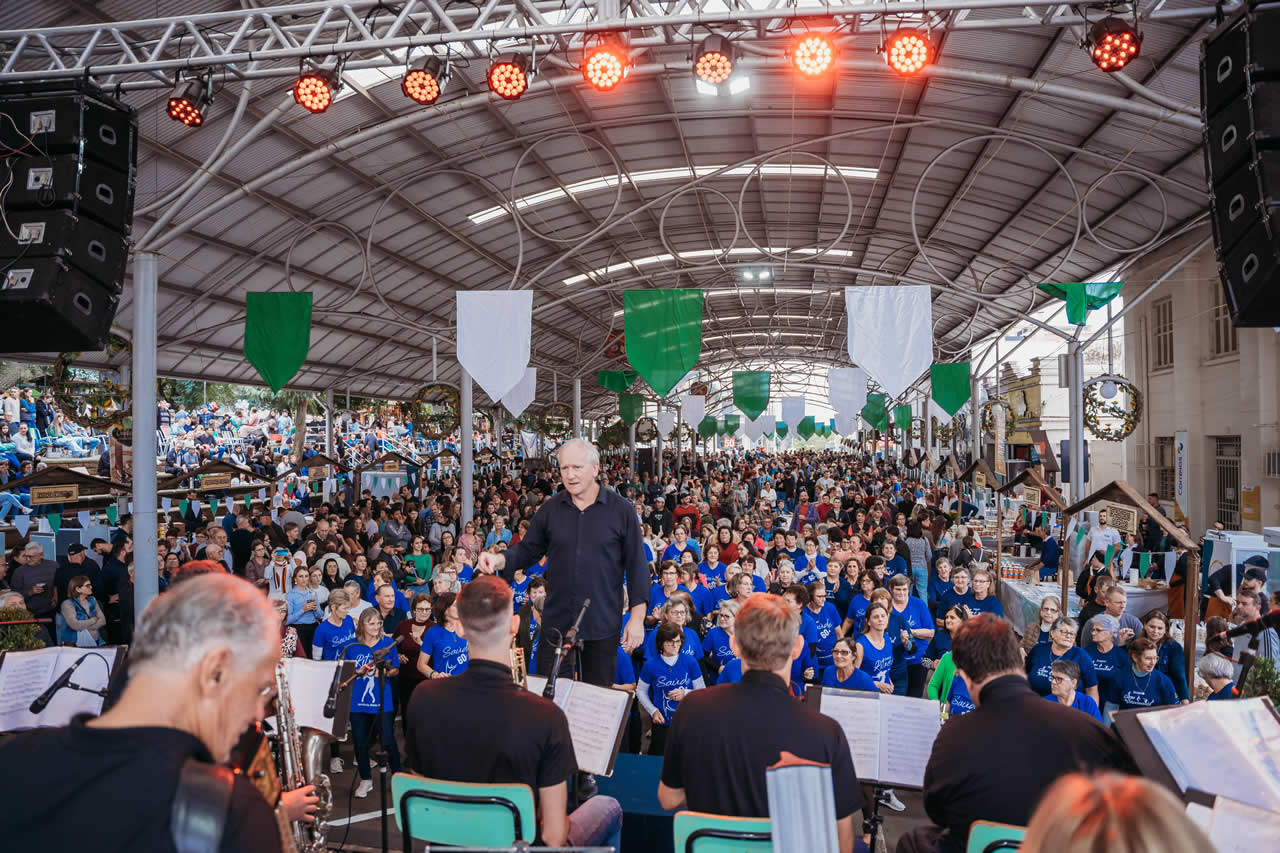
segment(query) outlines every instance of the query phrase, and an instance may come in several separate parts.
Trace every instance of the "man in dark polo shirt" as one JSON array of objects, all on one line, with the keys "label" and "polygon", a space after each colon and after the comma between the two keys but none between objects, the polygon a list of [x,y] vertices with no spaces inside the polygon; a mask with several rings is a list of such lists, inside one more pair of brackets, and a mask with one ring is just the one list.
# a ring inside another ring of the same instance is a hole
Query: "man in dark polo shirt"
[{"label": "man in dark polo shirt", "polygon": [[800,615],[778,596],[760,593],[751,595],[737,614],[731,648],[744,664],[741,682],[690,692],[682,702],[668,733],[658,797],[662,807],[741,817],[769,817],[765,769],[778,762],[784,753],[831,766],[840,851],[844,853],[854,850],[854,813],[862,808],[864,801],[847,739],[838,723],[792,698],[789,688],[791,664],[803,649],[804,639],[798,634]]},{"label": "man in dark polo shirt", "polygon": [[[579,629],[584,644],[580,662],[581,681],[609,688],[614,682],[620,633],[624,651],[631,652],[645,641],[643,626],[650,585],[650,572],[644,558],[642,533],[634,505],[599,482],[599,450],[581,439],[566,441],[557,452],[565,489],[547,500],[533,517],[530,528],[518,545],[501,554],[480,553],[477,572],[503,575],[511,583],[516,568],[527,569],[546,555],[549,559],[545,574],[548,584],[544,629],[541,633],[537,660],[539,674],[549,674],[555,655],[556,640],[571,627],[586,599],[592,601]],[[624,581],[628,591],[631,614],[624,635],[622,625]]]},{"label": "man in dark polo shirt", "polygon": [[1042,699],[1027,684],[1018,641],[1009,622],[992,614],[980,614],[965,621],[954,633],[951,650],[957,677],[963,678],[977,710],[950,719],[935,740],[924,778],[924,806],[934,825],[916,827],[898,839],[896,853],[963,853],[971,824],[979,819],[1026,827],[1043,793],[1061,776],[1074,772],[1089,773],[1106,768],[1136,773],[1129,755],[1116,736],[1089,715]]},{"label": "man in dark polo shirt", "polygon": [[620,846],[622,811],[615,798],[593,796],[570,815],[566,813],[569,779],[577,769],[566,716],[554,703],[515,685],[509,665],[511,647],[521,619],[512,610],[512,591],[501,579],[481,575],[466,585],[457,598],[458,633],[468,641],[469,667],[460,675],[423,681],[414,691],[407,707],[406,753],[416,771],[428,777],[457,782],[524,783],[536,793],[540,841],[548,846]]}]

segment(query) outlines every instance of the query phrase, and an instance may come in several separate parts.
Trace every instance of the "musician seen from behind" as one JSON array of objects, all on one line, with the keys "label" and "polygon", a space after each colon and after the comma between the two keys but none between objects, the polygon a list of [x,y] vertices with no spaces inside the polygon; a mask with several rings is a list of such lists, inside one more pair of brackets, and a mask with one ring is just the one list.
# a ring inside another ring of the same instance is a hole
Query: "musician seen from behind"
[{"label": "musician seen from behind", "polygon": [[406,753],[415,771],[430,778],[469,783],[522,783],[536,792],[540,844],[548,846],[619,846],[623,812],[615,799],[598,794],[567,815],[568,781],[578,768],[566,716],[555,704],[516,685],[510,665],[513,644],[521,617],[513,613],[512,590],[503,580],[492,576],[478,576],[457,596],[458,631],[468,642],[470,660],[467,670],[451,678],[425,681],[416,688],[408,704]]},{"label": "musician seen from behind", "polygon": [[[838,723],[796,700],[789,691],[792,663],[804,650],[804,638],[799,633],[800,613],[779,596],[755,592],[738,611],[730,646],[742,662],[742,681],[691,692],[683,700],[668,735],[657,799],[665,809],[683,809],[737,817],[769,817],[766,769],[781,760],[785,754],[831,766],[839,848],[844,853],[854,850],[854,813],[865,805],[848,742]],[[759,726],[759,720],[769,720],[769,726]]]},{"label": "musician seen from behind", "polygon": [[[271,807],[246,776],[223,767],[244,731],[265,717],[276,688],[275,667],[280,658],[279,622],[269,601],[246,580],[220,572],[193,577],[154,599],[141,616],[129,652],[129,681],[116,704],[100,716],[79,715],[68,727],[31,731],[0,745],[0,765],[10,770],[0,778],[0,798],[5,810],[3,848],[15,851],[92,849],[97,853],[210,849],[233,853],[274,853],[281,850],[281,833]],[[301,820],[317,803],[310,785],[284,796],[281,820]],[[213,842],[197,848],[176,843],[211,831]],[[185,810],[173,808],[179,798],[190,805]],[[91,658],[83,667],[102,666]]]}]

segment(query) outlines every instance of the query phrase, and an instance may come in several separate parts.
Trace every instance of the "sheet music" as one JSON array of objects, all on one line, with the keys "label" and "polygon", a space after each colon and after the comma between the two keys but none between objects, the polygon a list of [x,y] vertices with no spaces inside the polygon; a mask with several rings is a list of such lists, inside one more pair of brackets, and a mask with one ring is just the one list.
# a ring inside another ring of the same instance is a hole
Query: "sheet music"
[{"label": "sheet music", "polygon": [[880,698],[881,715],[882,763],[880,781],[888,784],[923,789],[925,769],[941,725],[938,703],[934,700],[882,694]]},{"label": "sheet music", "polygon": [[855,770],[860,779],[877,781],[881,780],[881,738],[872,734],[881,730],[881,707],[878,693],[822,688],[818,708],[820,712],[836,721],[844,732],[849,743]]},{"label": "sheet music", "polygon": [[766,776],[769,815],[774,816],[770,827],[774,850],[805,851],[809,853],[836,853],[839,849],[835,812],[832,773],[830,765],[805,764],[768,768]]},{"label": "sheet music", "polygon": [[1181,791],[1195,788],[1216,793],[1259,808],[1280,812],[1280,722],[1262,698],[1229,702],[1199,703],[1138,715],[1138,721]]},{"label": "sheet music", "polygon": [[[1198,806],[1202,813],[1193,814],[1192,809],[1193,804],[1188,806],[1188,815],[1200,825],[1212,841],[1218,853],[1250,853],[1273,848],[1280,835],[1280,814],[1251,806],[1219,795],[1212,810],[1202,806]],[[1200,822],[1207,818],[1207,824]]]},{"label": "sheet music", "polygon": [[[631,697],[628,692],[565,679],[557,679],[555,703],[565,712],[578,765],[581,770],[597,775],[611,776],[619,735]],[[541,696],[547,679],[537,676],[527,676],[527,689]]]},{"label": "sheet music", "polygon": [[120,647],[110,646],[93,650],[70,647],[52,647],[38,650],[6,652],[0,669],[0,731],[13,731],[41,727],[53,727],[67,725],[73,717],[81,713],[99,714],[104,700],[101,696],[68,688],[59,690],[40,714],[33,714],[28,710],[31,703],[66,669],[87,653],[92,653],[70,678],[72,684],[95,689],[106,689]]}]

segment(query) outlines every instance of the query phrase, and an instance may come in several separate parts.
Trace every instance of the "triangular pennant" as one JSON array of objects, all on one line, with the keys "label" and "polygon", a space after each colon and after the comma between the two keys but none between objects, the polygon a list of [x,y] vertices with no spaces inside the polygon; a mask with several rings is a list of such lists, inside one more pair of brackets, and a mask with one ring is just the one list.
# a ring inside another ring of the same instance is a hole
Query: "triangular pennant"
[{"label": "triangular pennant", "polygon": [[264,488],[258,490],[258,500],[265,502],[267,498],[267,490]]},{"label": "triangular pennant", "polygon": [[634,371],[614,370],[600,370],[597,375],[597,383],[608,390],[618,393],[624,393],[637,378],[638,373]]},{"label": "triangular pennant", "polygon": [[200,517],[203,506],[201,501],[197,500],[190,501],[190,507],[192,512],[198,520]]},{"label": "triangular pennant", "polygon": [[888,426],[887,395],[879,393],[869,393],[867,397],[867,401],[859,414],[870,427],[883,432],[887,430]]},{"label": "triangular pennant", "polygon": [[945,364],[933,364],[930,368],[931,391],[932,399],[949,417],[953,417],[971,397],[971,366],[969,361]]},{"label": "triangular pennant", "polygon": [[46,518],[47,521],[51,529],[56,533],[62,528],[62,517],[61,513],[50,513]]},{"label": "triangular pennant", "polygon": [[246,512],[252,512],[252,497],[250,493],[245,493],[243,497]]},{"label": "triangular pennant", "polygon": [[770,381],[771,375],[769,371],[734,371],[733,376],[733,402],[748,420],[756,419],[768,407],[770,392]]},{"label": "triangular pennant", "polygon": [[170,512],[173,504],[173,499],[170,497],[161,497],[161,510],[166,513]]},{"label": "triangular pennant", "polygon": [[741,417],[736,414],[726,414],[724,417],[724,424],[725,434],[731,436],[736,435],[741,425]]},{"label": "triangular pennant", "polygon": [[680,398],[681,409],[680,414],[682,420],[687,424],[696,429],[700,426],[705,416],[705,397],[698,395],[685,395]]},{"label": "triangular pennant", "polygon": [[530,361],[533,290],[504,290],[456,291],[457,333],[456,349],[458,361],[491,400],[501,400],[522,378]]},{"label": "triangular pennant", "polygon": [[788,425],[782,421],[777,421],[775,427],[776,434],[780,439],[784,439],[788,436],[789,429]]},{"label": "triangular pennant", "polygon": [[1123,282],[1096,282],[1078,283],[1055,284],[1045,283],[1039,284],[1038,288],[1049,295],[1066,301],[1067,321],[1078,326],[1087,323],[1087,312],[1104,306],[1118,295],[1123,287]]},{"label": "triangular pennant", "polygon": [[104,511],[110,525],[115,525],[118,517],[118,506],[114,502],[106,506]]},{"label": "triangular pennant", "polygon": [[19,513],[12,518],[11,522],[21,537],[25,538],[29,531],[32,523],[30,515]]},{"label": "triangular pennant", "polygon": [[1075,543],[1078,547],[1082,542],[1087,534],[1087,530],[1084,525],[1080,525],[1076,530],[1075,535]]},{"label": "triangular pennant", "polygon": [[1138,565],[1140,577],[1146,578],[1151,562],[1151,553],[1143,551],[1139,555]]},{"label": "triangular pennant", "polygon": [[90,512],[87,510],[81,510],[77,512],[77,519],[79,527],[83,529],[88,527],[90,522]]},{"label": "triangular pennant", "polygon": [[502,397],[501,404],[515,417],[519,417],[533,401],[536,395],[537,367],[528,367],[520,381]]},{"label": "triangular pennant", "polygon": [[805,416],[805,396],[791,396],[782,398],[781,405],[781,419],[790,429],[795,430]]},{"label": "triangular pennant", "polygon": [[1104,567],[1110,567],[1117,548],[1116,544],[1109,544],[1105,552],[1104,563]]},{"label": "triangular pennant", "polygon": [[234,513],[234,498],[230,496],[227,496],[224,501],[227,513]]},{"label": "triangular pennant", "polygon": [[632,425],[643,415],[644,396],[637,394],[620,394],[619,399],[619,411],[622,421],[628,426]]},{"label": "triangular pennant", "polygon": [[[851,361],[866,370],[890,398],[898,398],[930,365],[932,358],[932,318],[931,289],[928,285],[859,286],[845,287],[847,322],[847,349]],[[892,346],[885,346],[886,341],[894,342]]]},{"label": "triangular pennant", "polygon": [[894,408],[894,425],[898,428],[904,430],[909,428],[912,418],[912,409],[910,405],[899,405]]},{"label": "triangular pennant", "polygon": [[697,431],[700,436],[705,439],[714,436],[718,430],[718,425],[716,419],[710,415],[706,415],[698,425]]},{"label": "triangular pennant", "polygon": [[657,414],[656,418],[660,434],[664,437],[670,434],[675,427],[676,419],[676,414],[668,410],[660,410]]},{"label": "triangular pennant", "polygon": [[703,292],[699,289],[648,289],[624,291],[624,322],[627,360],[659,397],[666,397],[697,363],[701,353],[702,335]]},{"label": "triangular pennant", "polygon": [[312,294],[308,292],[298,293],[284,292],[250,292],[246,294],[246,317],[244,331],[244,355],[274,392],[279,392],[296,374],[305,361],[309,348],[312,307]]}]

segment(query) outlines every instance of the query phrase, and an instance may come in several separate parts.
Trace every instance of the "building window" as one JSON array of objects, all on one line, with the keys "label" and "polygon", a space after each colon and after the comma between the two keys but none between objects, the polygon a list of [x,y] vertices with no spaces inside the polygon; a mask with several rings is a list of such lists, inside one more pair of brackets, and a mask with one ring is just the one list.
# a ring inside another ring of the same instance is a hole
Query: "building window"
[{"label": "building window", "polygon": [[1225,302],[1214,307],[1212,314],[1212,324],[1210,336],[1210,357],[1219,357],[1231,355],[1238,353],[1238,338],[1237,331],[1232,323],[1228,306]]},{"label": "building window", "polygon": [[1174,334],[1172,297],[1165,297],[1154,302],[1152,306],[1153,326],[1152,337],[1152,369],[1159,369],[1172,367],[1174,363]]},{"label": "building window", "polygon": [[1223,523],[1227,530],[1239,530],[1241,523],[1240,487],[1241,483],[1241,438],[1237,436],[1219,436],[1214,438],[1215,444],[1216,494],[1216,520]]},{"label": "building window", "polygon": [[1154,490],[1162,501],[1173,501],[1175,497],[1175,448],[1174,437],[1168,436],[1160,436],[1155,439],[1153,464],[1154,482]]}]

